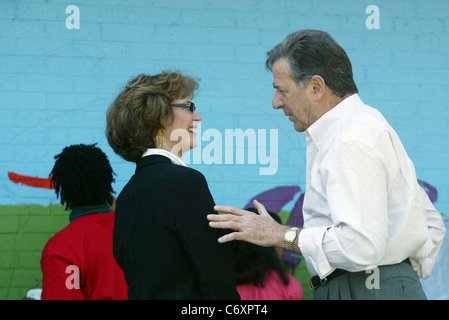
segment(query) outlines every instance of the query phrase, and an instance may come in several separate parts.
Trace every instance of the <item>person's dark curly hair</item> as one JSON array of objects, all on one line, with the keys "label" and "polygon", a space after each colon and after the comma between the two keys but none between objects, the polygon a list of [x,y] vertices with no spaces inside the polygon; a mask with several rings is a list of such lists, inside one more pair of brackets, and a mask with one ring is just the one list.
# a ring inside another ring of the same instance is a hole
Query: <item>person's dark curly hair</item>
[{"label": "person's dark curly hair", "polygon": [[106,203],[112,205],[113,201],[113,193],[112,184],[114,181],[114,173],[107,157],[95,144],[89,145],[78,144],[65,147],[62,152],[54,157],[56,161],[50,174],[51,180],[51,185],[55,190],[57,197],[60,197],[60,201],[62,205],[66,205],[66,210],[82,206],[99,205]]},{"label": "person's dark curly hair", "polygon": [[[282,261],[273,247],[264,247],[243,241],[236,241],[233,245],[234,252],[236,259],[235,265],[236,281],[237,284],[242,284],[251,283],[257,286],[264,287],[264,283],[263,281],[268,271],[273,270],[277,272],[285,285],[289,285],[289,279],[286,273],[287,271],[287,264]],[[269,212],[270,215],[280,224],[280,219],[276,214]],[[248,210],[257,213],[257,210],[253,208],[249,208]]]}]

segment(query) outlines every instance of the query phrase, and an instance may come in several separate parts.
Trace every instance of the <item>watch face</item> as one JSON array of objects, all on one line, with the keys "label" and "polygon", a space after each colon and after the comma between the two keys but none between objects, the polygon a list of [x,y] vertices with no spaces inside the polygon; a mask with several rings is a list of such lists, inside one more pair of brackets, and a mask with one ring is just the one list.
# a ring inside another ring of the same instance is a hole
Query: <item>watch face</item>
[{"label": "watch face", "polygon": [[296,231],[288,231],[286,234],[285,239],[290,242],[294,240],[296,235]]}]

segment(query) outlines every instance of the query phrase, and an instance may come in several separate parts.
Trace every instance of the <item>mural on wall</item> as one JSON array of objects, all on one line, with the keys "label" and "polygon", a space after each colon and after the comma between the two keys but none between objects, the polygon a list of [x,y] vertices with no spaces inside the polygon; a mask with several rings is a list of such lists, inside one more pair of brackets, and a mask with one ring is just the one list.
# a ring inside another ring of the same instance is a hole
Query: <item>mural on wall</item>
[{"label": "mural on wall", "polygon": [[[256,199],[263,204],[267,210],[278,215],[281,211],[288,214],[285,224],[291,226],[302,227],[304,222],[302,210],[305,192],[301,193],[295,202],[291,211],[289,212],[283,211],[283,209],[289,202],[293,200],[296,194],[303,190],[298,186],[278,186],[260,193],[251,199],[244,207],[244,209],[253,208],[253,200]],[[46,178],[33,177],[12,172],[8,172],[9,179],[14,183],[37,188],[52,189],[50,177]],[[438,193],[437,189],[427,182],[418,179],[419,184],[424,188],[432,203],[436,202],[438,198]],[[283,255],[283,260],[296,268],[301,262],[301,257],[288,251],[284,250]]]},{"label": "mural on wall", "polygon": [[[305,194],[300,186],[294,185],[288,186],[278,186],[262,192],[251,198],[243,209],[253,208],[253,200],[256,199],[262,203],[267,210],[278,215],[281,219],[282,223],[292,226],[302,227],[304,222],[302,212],[303,203]],[[293,274],[301,283],[304,289],[304,299],[309,299],[313,292],[307,287],[307,283],[309,275],[304,264],[301,264],[302,258],[300,255],[284,250],[282,256],[282,258]],[[431,297],[439,298],[444,297],[445,291],[438,288],[435,283],[439,283],[445,277],[445,273],[441,276],[441,271],[446,268],[444,263],[447,259],[447,249],[443,245],[439,259],[441,261],[434,266],[436,276],[429,281],[423,283],[426,293]],[[53,190],[50,177],[46,178],[36,177],[24,175],[13,172],[8,172],[8,176],[11,183],[22,185],[27,187],[38,188]],[[433,204],[438,200],[438,192],[436,188],[426,181],[418,180],[428,195]],[[291,210],[286,210],[285,207],[294,200],[293,206]]]}]

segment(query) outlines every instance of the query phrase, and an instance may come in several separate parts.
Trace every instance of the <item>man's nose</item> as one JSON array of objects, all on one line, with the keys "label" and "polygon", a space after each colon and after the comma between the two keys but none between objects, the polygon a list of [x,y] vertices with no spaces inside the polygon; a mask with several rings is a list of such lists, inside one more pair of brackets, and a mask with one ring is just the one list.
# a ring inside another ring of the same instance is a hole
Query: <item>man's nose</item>
[{"label": "man's nose", "polygon": [[283,107],[284,103],[282,96],[281,96],[277,90],[276,91],[273,97],[272,102],[272,107],[275,109],[279,109]]}]

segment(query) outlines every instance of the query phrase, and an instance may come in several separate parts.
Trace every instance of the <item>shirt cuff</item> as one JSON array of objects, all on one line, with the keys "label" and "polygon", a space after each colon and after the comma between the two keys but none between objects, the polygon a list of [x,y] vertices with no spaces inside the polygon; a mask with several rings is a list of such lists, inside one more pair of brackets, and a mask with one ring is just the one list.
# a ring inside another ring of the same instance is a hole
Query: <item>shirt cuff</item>
[{"label": "shirt cuff", "polygon": [[298,246],[306,262],[309,272],[312,276],[317,275],[322,279],[334,271],[336,269],[331,267],[324,252],[322,248],[322,243],[324,235],[328,227],[314,227],[310,228],[306,228],[301,231],[298,238]]}]

